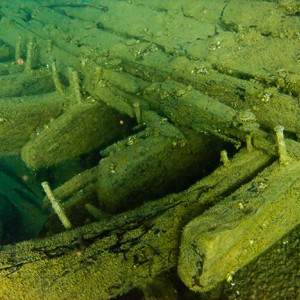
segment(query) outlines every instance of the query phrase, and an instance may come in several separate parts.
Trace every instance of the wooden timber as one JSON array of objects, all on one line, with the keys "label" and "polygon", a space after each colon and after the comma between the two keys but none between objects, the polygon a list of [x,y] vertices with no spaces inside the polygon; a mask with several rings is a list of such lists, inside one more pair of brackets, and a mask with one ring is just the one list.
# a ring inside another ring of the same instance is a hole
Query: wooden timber
[{"label": "wooden timber", "polygon": [[[0,155],[22,154],[24,161],[32,168],[50,167],[95,150],[100,151],[105,158],[100,161],[98,170],[92,169],[88,176],[79,174],[56,190],[55,195],[70,198],[64,205],[77,226],[84,225],[86,213],[80,213],[87,203],[109,207],[109,196],[118,200],[111,210],[126,209],[126,197],[131,197],[142,185],[145,197],[140,193],[140,200],[149,199],[156,191],[150,179],[164,172],[172,176],[160,176],[165,182],[173,176],[172,171],[176,170],[176,176],[180,177],[180,160],[172,148],[184,155],[190,152],[193,157],[198,153],[218,154],[220,143],[226,148],[229,142],[238,148],[251,138],[253,147],[240,151],[228,166],[224,166],[181,193],[172,194],[116,216],[49,237],[2,246],[0,260],[0,299],[19,299],[73,299],[87,297],[91,299],[106,299],[119,296],[137,287],[143,289],[147,283],[164,272],[177,269],[179,248],[184,249],[188,245],[180,245],[181,233],[186,224],[209,207],[218,209],[217,202],[228,203],[237,194],[247,199],[252,197],[251,190],[259,173],[279,156],[274,127],[281,124],[285,129],[286,145],[291,165],[285,166],[274,163],[275,175],[262,175],[265,180],[272,180],[272,198],[275,202],[280,198],[276,193],[294,192],[279,186],[286,171],[300,160],[299,144],[300,126],[299,86],[300,72],[299,56],[300,8],[298,0],[248,1],[244,0],[214,1],[182,0],[175,1],[143,0],[130,1],[92,0],[83,2],[54,0],[9,1],[3,0],[0,5],[0,82],[3,86],[0,92]],[[290,282],[283,281],[277,291],[283,297],[293,297],[297,288],[295,267],[289,267]],[[296,221],[273,238],[271,230],[265,232],[271,243],[261,243],[260,252],[265,251],[286,234],[295,236]],[[43,234],[62,230],[51,218]],[[201,278],[183,279],[191,289],[201,285]],[[254,279],[263,281],[259,265],[252,262]],[[266,288],[264,296],[274,300],[277,294]],[[239,269],[255,257],[248,255],[239,266]],[[220,268],[219,278],[209,288],[225,277]],[[115,165],[123,166],[122,173],[115,172]],[[120,192],[128,181],[128,194]],[[198,145],[192,140],[199,137],[204,141]],[[274,262],[278,257],[273,251],[270,260]],[[237,237],[234,241],[237,250],[240,241]],[[191,148],[179,148],[186,144],[195,146]],[[148,155],[139,155],[139,148]],[[217,142],[209,143],[212,135]],[[288,222],[285,214],[281,222]],[[202,274],[209,277],[209,269]],[[253,298],[257,291],[245,298]],[[272,281],[271,273],[265,279]],[[134,144],[137,136],[141,143]],[[273,205],[266,210],[272,212]],[[143,178],[136,174],[146,174]]]}]

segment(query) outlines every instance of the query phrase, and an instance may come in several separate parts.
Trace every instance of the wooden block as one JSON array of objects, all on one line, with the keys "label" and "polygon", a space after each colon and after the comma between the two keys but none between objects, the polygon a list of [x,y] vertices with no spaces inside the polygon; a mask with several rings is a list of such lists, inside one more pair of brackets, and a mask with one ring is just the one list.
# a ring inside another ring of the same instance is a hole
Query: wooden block
[{"label": "wooden block", "polygon": [[286,166],[279,166],[277,162],[265,170],[253,180],[239,189],[223,201],[192,221],[185,227],[181,244],[178,272],[181,278],[189,288],[195,291],[205,291],[211,289],[223,280],[231,281],[235,273],[270,247],[283,236],[300,223],[300,162],[296,161]]},{"label": "wooden block", "polygon": [[74,158],[82,154],[108,145],[125,133],[127,129],[127,125],[121,126],[119,122],[122,118],[120,114],[109,108],[105,104],[99,103],[85,103],[72,106],[63,114],[55,120],[22,148],[22,158],[30,168],[38,168],[52,165],[65,160]]}]

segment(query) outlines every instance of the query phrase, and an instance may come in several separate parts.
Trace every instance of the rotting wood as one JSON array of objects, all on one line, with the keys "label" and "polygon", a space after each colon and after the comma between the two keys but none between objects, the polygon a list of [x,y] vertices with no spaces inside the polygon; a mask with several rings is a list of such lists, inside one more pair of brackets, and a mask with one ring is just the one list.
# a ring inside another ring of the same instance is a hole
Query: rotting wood
[{"label": "rotting wood", "polygon": [[64,105],[64,99],[56,93],[45,93],[45,94],[25,96],[9,98],[0,98],[0,117],[1,121],[0,128],[0,153],[2,156],[18,154],[21,152],[21,148],[28,142],[33,135],[37,136],[44,126],[50,123],[52,119],[56,118],[62,113]]},{"label": "rotting wood", "polygon": [[256,178],[204,213],[191,221],[184,229],[178,265],[179,274],[181,278],[189,288],[195,291],[203,291],[211,289],[223,280],[231,281],[236,272],[258,256],[300,223],[300,165],[299,161],[283,166],[276,162],[259,174]]},{"label": "rotting wood", "polygon": [[[91,66],[90,62],[95,66],[100,65],[105,66],[120,67],[130,74],[137,74],[153,81],[170,76],[176,80],[191,83],[197,88],[212,95],[218,100],[240,109],[253,109],[258,118],[259,123],[270,128],[276,126],[275,122],[280,118],[287,130],[294,132],[299,131],[297,117],[299,110],[293,98],[278,92],[276,85],[280,86],[285,93],[294,92],[297,87],[297,69],[282,69],[274,67],[273,70],[280,70],[271,79],[261,75],[258,79],[252,69],[248,71],[241,69],[241,63],[238,68],[228,65],[224,67],[224,63],[229,64],[228,59],[222,59],[222,53],[229,50],[225,43],[232,43],[234,49],[239,48],[239,35],[231,32],[216,37],[223,41],[219,48],[214,50],[211,49],[213,42],[208,38],[197,46],[197,55],[192,58],[176,54],[176,50],[172,50],[172,56],[158,47],[155,51],[151,48],[157,44],[152,40],[151,35],[141,38],[138,43],[128,46],[128,38],[117,36],[112,32],[108,33],[102,29],[94,30],[92,21],[86,21],[86,27],[85,44],[79,48],[74,44],[66,44],[63,38],[56,40],[50,55],[47,51],[47,41],[49,37],[34,24],[30,24],[32,30],[42,37],[40,53],[40,60],[46,63],[51,61],[51,57],[61,57],[57,67],[63,70],[67,68],[66,61],[76,68],[81,68],[83,64],[82,73],[86,73]],[[46,15],[54,14],[59,17],[60,13],[56,10],[44,8],[39,10],[35,18],[46,24],[54,26]],[[259,43],[251,32],[243,32],[239,34],[244,37],[245,46],[242,51],[248,51],[248,44],[251,43],[251,49],[256,49],[255,43]],[[60,18],[65,22],[60,23],[60,27],[67,39],[70,39],[67,32],[76,26],[76,21],[65,20],[61,14]],[[27,29],[16,23],[16,31],[20,34],[27,35]],[[141,54],[141,60],[131,54],[131,47],[134,54],[144,48],[150,50]],[[265,53],[259,57],[272,57],[273,53],[269,53],[271,47],[263,47]],[[233,51],[232,53],[243,59],[249,55]],[[101,58],[101,52],[109,48],[109,60],[105,55]],[[279,43],[283,45],[293,43],[294,39],[291,38]],[[250,82],[238,78],[246,76],[249,80],[254,79],[259,80]],[[165,70],[160,70],[158,63],[168,66]],[[265,69],[263,59],[259,64],[261,71]],[[7,41],[14,45],[13,37],[6,37]],[[70,53],[81,58],[82,65]],[[96,39],[102,41],[101,45],[95,45]],[[122,3],[129,9],[135,6]],[[292,51],[290,55],[292,62],[295,56]],[[296,116],[287,118],[287,112]],[[206,49],[205,53],[200,53],[198,49]],[[295,45],[291,45],[290,49],[296,49]],[[264,44],[270,41],[263,38]],[[131,36],[137,38],[138,32]],[[264,7],[265,3],[256,3]],[[117,33],[124,28],[118,28]],[[197,61],[197,60],[201,60],[201,66]],[[93,89],[88,91],[93,94]],[[103,12],[104,16],[109,12]],[[113,41],[109,45],[107,41]],[[84,45],[90,45],[89,49]],[[244,97],[247,101],[241,101]],[[267,119],[265,115],[271,115]],[[270,109],[275,106],[276,104],[276,109]],[[282,61],[278,59],[272,61]]]},{"label": "rotting wood", "polygon": [[28,142],[22,149],[22,157],[28,166],[34,169],[52,165],[59,162],[79,156],[79,155],[108,145],[124,135],[128,129],[127,123],[125,126],[118,125],[120,119],[124,119],[121,115],[112,110],[102,103],[85,102],[87,103],[72,105],[67,111],[52,122],[39,135]]},{"label": "rotting wood", "polygon": [[47,70],[41,69],[37,71],[31,71],[33,72],[28,74],[26,73],[19,73],[11,75],[1,76],[0,79],[1,90],[0,91],[0,97],[15,97],[28,95],[45,93],[54,91],[54,86],[51,73]]},{"label": "rotting wood", "polygon": [[[215,203],[231,193],[242,184],[250,180],[262,169],[270,163],[270,156],[258,151],[250,152],[240,151],[228,166],[219,168],[211,175],[198,182],[189,189],[177,195],[172,195],[145,205],[138,209],[113,217],[110,222],[95,223],[53,236],[46,239],[29,241],[12,245],[3,246],[1,250],[0,273],[0,296],[15,299],[17,295],[25,295],[29,298],[40,299],[60,299],[62,292],[67,299],[72,299],[72,295],[89,297],[89,299],[107,299],[125,293],[134,287],[143,285],[160,273],[176,266],[180,236],[182,226],[205,209],[210,204]],[[78,284],[84,279],[85,285]]]},{"label": "rotting wood", "polygon": [[[291,138],[286,140],[288,155],[295,159],[300,159],[299,144],[295,141],[299,131],[299,91],[298,22],[299,4],[295,1],[252,1],[190,1],[177,1],[169,12],[168,1],[136,1],[132,3],[121,1],[103,1],[103,6],[94,6],[99,2],[95,1],[77,5],[82,9],[76,11],[76,4],[54,0],[47,6],[41,6],[39,1],[15,1],[13,5],[3,0],[1,5],[0,35],[11,47],[15,47],[20,35],[26,38],[21,52],[24,58],[31,34],[37,36],[40,64],[49,68],[56,59],[58,71],[65,76],[71,65],[83,78],[83,95],[77,98],[84,100],[87,93],[117,110],[135,118],[132,104],[138,101],[143,112],[150,109],[171,121],[179,130],[186,125],[197,132],[206,130],[238,146],[250,132],[254,147],[262,149],[272,155],[277,155],[274,127],[282,124]],[[173,246],[172,253],[177,253],[179,238],[171,239],[171,232],[167,237],[151,236],[161,234],[160,229],[170,226],[163,221],[175,224],[173,233],[177,237],[185,223],[177,220],[172,217],[159,219],[157,226],[143,222],[119,229],[116,216],[114,234],[100,241],[96,238],[72,239],[68,232],[60,236],[66,238],[62,243],[67,248],[54,246],[47,252],[39,249],[34,253],[26,250],[28,243],[4,247],[15,254],[8,257],[16,263],[10,270],[19,263],[20,269],[6,278],[7,288],[12,288],[13,279],[25,288],[38,285],[35,291],[45,298],[51,292],[59,294],[66,290],[71,298],[80,274],[90,283],[80,289],[84,296],[91,296],[100,279],[104,285],[109,275],[114,276],[116,284],[105,294],[107,286],[102,288],[103,295],[116,295],[141,284],[143,275],[150,278],[176,264],[173,256],[160,256],[154,250],[159,249],[163,254],[167,252],[164,245],[158,245],[159,241]],[[128,23],[128,14],[133,11],[142,12],[143,7],[149,14],[149,20],[141,13],[134,15],[138,27],[131,26],[128,30],[123,26],[118,26],[116,16],[123,18],[120,23]],[[56,139],[73,141],[67,130],[60,136],[59,118],[51,127],[58,130],[50,137],[50,145]],[[41,158],[41,165],[50,165],[57,162],[57,154],[49,151],[49,155]],[[241,112],[252,112],[257,119],[244,124],[239,121]],[[34,260],[41,253],[41,261],[22,265],[28,258],[18,258],[22,249]],[[35,125],[25,129],[25,138],[38,129]],[[89,85],[89,78],[97,74],[101,67],[104,71]],[[194,25],[203,29],[205,34],[187,28]],[[49,146],[45,139],[37,148],[43,150]],[[98,226],[94,224],[77,230],[84,232]],[[259,11],[254,18],[248,19],[250,10]],[[127,272],[120,274],[118,267],[123,263]],[[45,138],[50,131],[46,129],[38,133]],[[167,267],[160,263],[163,257],[170,263]],[[233,14],[236,4],[240,10],[240,15]],[[79,202],[74,194],[72,209]],[[160,31],[156,31],[157,23],[164,24]],[[45,285],[43,269],[48,267]],[[139,240],[143,241],[141,248],[134,243]],[[75,152],[71,152],[63,159],[73,157]],[[206,112],[204,103],[212,104]],[[27,147],[36,148],[32,140]],[[83,17],[79,12],[84,10],[88,12]],[[81,138],[85,137],[86,131],[81,130]],[[184,31],[188,32],[189,40],[185,39]],[[101,275],[99,270],[108,262]],[[72,241],[70,245],[66,246],[65,240]],[[243,183],[239,182],[230,193]],[[87,194],[95,187],[91,184]],[[37,241],[33,241],[33,245],[42,245]],[[154,23],[152,17],[161,19]],[[9,294],[17,299],[20,295]],[[149,228],[157,229],[153,234]],[[108,240],[112,248],[104,243]],[[189,103],[189,98],[194,99],[193,103]],[[143,228],[139,227],[141,223],[146,224]],[[51,276],[51,271],[59,276]],[[212,113],[214,107],[220,108]],[[53,243],[56,236],[48,242]],[[6,34],[9,28],[12,34]],[[12,153],[3,151],[3,155]],[[222,174],[227,175],[223,167]],[[35,272],[26,274],[26,270]],[[152,263],[149,258],[155,257]],[[202,105],[202,109],[194,110]],[[99,262],[93,261],[100,257]]]},{"label": "rotting wood", "polygon": [[[78,174],[62,185],[57,188],[53,191],[55,197],[57,197],[63,205],[66,213],[70,218],[74,227],[80,226],[86,223],[86,220],[90,219],[95,216],[91,216],[85,206],[90,205],[96,206],[98,203],[96,191],[97,175],[98,168],[95,167]],[[52,214],[48,219],[45,225],[43,230],[40,235],[42,236],[46,235],[48,236],[55,233],[61,232],[62,228],[60,223],[56,215]],[[51,206],[48,198],[44,197],[44,207],[46,211],[51,211]],[[103,211],[101,220],[104,220],[104,218],[108,218],[109,214],[105,214]],[[96,220],[100,220],[97,217]]]},{"label": "rotting wood", "polygon": [[[134,208],[139,204],[151,199],[155,199],[172,192],[185,188],[192,178],[202,175],[202,168],[208,168],[207,162],[216,162],[219,158],[219,150],[221,150],[222,142],[212,137],[187,131],[180,132],[176,127],[162,120],[157,128],[149,128],[135,135],[131,135],[128,139],[119,142],[113,147],[108,156],[99,161],[97,190],[100,207],[109,212],[118,212]],[[139,180],[132,180],[130,185],[128,185],[128,178],[139,178]],[[206,151],[213,143],[215,151]],[[145,115],[149,115],[148,111],[144,115],[144,120],[148,120]],[[201,168],[194,168],[195,165],[201,166]]]}]

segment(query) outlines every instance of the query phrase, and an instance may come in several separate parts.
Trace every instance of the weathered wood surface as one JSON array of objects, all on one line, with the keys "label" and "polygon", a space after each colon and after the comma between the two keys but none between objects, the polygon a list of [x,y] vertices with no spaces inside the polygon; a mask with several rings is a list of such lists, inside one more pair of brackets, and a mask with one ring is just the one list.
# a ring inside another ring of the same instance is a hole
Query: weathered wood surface
[{"label": "weathered wood surface", "polygon": [[[299,64],[297,60],[298,19],[286,13],[287,5],[293,8],[293,3],[278,5],[269,2],[259,1],[250,4],[246,1],[238,3],[241,13],[236,14],[235,1],[199,4],[195,1],[180,2],[173,6],[150,1],[148,4],[104,1],[99,4],[96,0],[83,4],[75,4],[56,2],[41,5],[38,1],[31,1],[25,4],[16,2],[14,8],[4,1],[1,7],[2,16],[0,30],[1,39],[15,47],[19,40],[19,36],[23,36],[23,47],[21,52],[25,57],[26,44],[33,36],[38,45],[37,60],[40,64],[51,66],[54,58],[57,62],[57,68],[66,75],[70,66],[79,69],[84,79],[88,74],[84,88],[98,100],[111,104],[113,97],[129,99],[137,98],[149,104],[150,108],[163,115],[169,115],[162,107],[156,105],[158,98],[174,97],[180,103],[185,103],[184,98],[197,97],[200,103],[208,96],[216,103],[220,102],[225,104],[221,110],[231,111],[231,116],[240,111],[249,110],[253,112],[259,124],[269,130],[280,123],[289,131],[297,134],[299,130],[299,104],[296,98],[289,95],[299,95],[298,88]],[[214,118],[206,118],[203,127],[209,128],[209,132],[229,137],[228,126],[233,126],[238,139],[244,139],[243,133],[236,133],[237,125],[227,123],[227,130],[223,132],[223,125],[215,123],[219,116],[217,111]],[[113,70],[105,71],[100,81],[89,84],[90,76],[95,77],[98,66]],[[125,114],[133,115],[122,103],[115,104],[114,108]],[[167,78],[172,80],[166,89],[159,83]],[[105,91],[107,84],[116,91],[112,94]],[[257,10],[252,18],[247,17],[253,9]],[[135,19],[128,25],[128,16]],[[49,154],[49,164],[55,163]],[[283,23],[278,23],[278,18],[283,19]],[[189,119],[185,115],[184,119],[187,124]],[[227,121],[231,121],[229,113]],[[171,107],[177,103],[171,102]]]},{"label": "weathered wood surface", "polygon": [[107,146],[121,137],[128,131],[128,125],[122,126],[119,123],[121,116],[111,109],[107,107],[104,103],[91,103],[80,104],[74,105],[63,114],[50,123],[40,134],[25,145],[22,150],[22,157],[29,167],[35,169],[48,166],[68,159],[72,159],[90,151]]},{"label": "weathered wood surface", "polygon": [[[297,34],[299,26],[299,20],[287,15],[282,7],[272,3],[260,1],[251,4],[239,2],[240,14],[233,14],[236,3],[232,1],[225,3],[221,2],[202,5],[190,0],[180,4],[181,10],[174,8],[166,14],[164,5],[150,2],[148,6],[123,2],[104,1],[100,6],[96,1],[85,6],[82,13],[73,5],[54,3],[48,7],[38,5],[31,2],[26,5],[27,12],[33,18],[25,22],[22,10],[15,13],[10,10],[3,8],[2,28],[13,27],[13,34],[6,37],[3,31],[3,38],[14,46],[19,35],[28,36],[28,30],[40,37],[40,59],[42,63],[51,65],[51,59],[57,58],[59,69],[65,71],[70,66],[80,69],[83,74],[99,65],[116,69],[122,68],[125,72],[148,81],[156,82],[168,77],[187,84],[238,110],[252,109],[261,125],[273,128],[279,120],[289,131],[299,132],[299,109],[297,101],[288,93],[299,94],[298,89],[299,64],[297,60]],[[123,19],[126,24],[128,15],[135,18],[132,27],[122,25]],[[257,17],[250,20],[244,17],[255,8]],[[278,24],[279,17],[292,26],[285,26]],[[191,6],[198,8],[196,18],[190,11]],[[78,26],[86,28],[75,35]],[[51,54],[49,54],[49,40],[52,41]],[[157,24],[161,25],[161,30],[157,32]],[[269,28],[268,36],[264,29]],[[153,17],[159,21],[153,23]],[[89,88],[89,92],[93,94],[93,89]],[[274,14],[267,14],[272,10]],[[176,22],[172,21],[176,16]],[[44,25],[42,30],[40,24]]]},{"label": "weathered wood surface", "polygon": [[[108,112],[114,109],[118,111],[111,119],[117,121],[117,116],[136,118],[132,104],[139,102],[143,114],[154,112],[171,123],[180,132],[187,128],[196,134],[211,134],[239,146],[248,134],[252,135],[253,145],[272,156],[278,156],[273,127],[281,123],[288,132],[287,149],[292,159],[299,159],[300,153],[297,138],[300,132],[299,81],[299,1],[175,1],[111,1],[65,2],[54,0],[47,3],[36,1],[1,2],[0,38],[14,48],[22,36],[21,58],[26,61],[27,42],[33,41],[37,46],[34,68],[46,67],[50,69],[55,60],[62,84],[66,84],[70,66],[78,71],[83,103],[82,108],[89,106],[89,101],[104,102]],[[26,242],[12,246],[4,246],[1,253],[1,297],[18,299],[20,294],[29,299],[61,299],[61,295],[74,299],[78,293],[91,299],[106,298],[118,295],[144,283],[164,271],[176,266],[180,232],[186,223],[214,201],[230,194],[251,177],[249,169],[262,169],[270,156],[263,154],[257,160],[242,164],[230,174],[234,164],[228,168],[223,168],[182,194],[168,197],[132,212],[115,217],[109,224],[97,223],[47,239]],[[49,166],[60,161],[94,149],[90,139],[74,154],[74,137],[82,141],[98,126],[98,118],[87,120],[88,128],[82,128],[76,122],[77,115],[84,124],[86,120],[79,109],[75,115],[67,94],[55,93],[53,102],[36,106],[39,96],[23,101],[8,98],[15,103],[14,109],[4,103],[0,116],[4,139],[0,146],[2,155],[18,153],[24,144],[23,157],[31,167]],[[146,126],[153,128],[160,127],[160,122],[147,122]],[[28,118],[31,110],[39,116]],[[73,136],[72,128],[75,123],[78,128]],[[12,74],[19,72],[19,68],[12,67]],[[254,118],[242,115],[250,111]],[[24,82],[32,75],[27,71]],[[79,284],[83,279],[87,284],[83,287]],[[5,75],[16,78],[4,69]],[[255,157],[256,153],[249,153],[248,157]],[[101,148],[106,141],[95,146]],[[53,91],[53,81],[48,84]],[[136,179],[133,175],[127,182]],[[24,124],[22,128],[13,124]],[[46,129],[40,129],[46,122]],[[62,149],[63,154],[55,149]]]},{"label": "weathered wood surface", "polygon": [[[29,241],[13,245],[3,246],[1,250],[0,263],[0,297],[14,299],[21,296],[25,299],[61,299],[62,294],[67,299],[79,299],[84,296],[90,299],[107,299],[124,293],[136,286],[141,286],[159,274],[176,266],[180,240],[180,233],[183,225],[207,208],[207,206],[220,200],[254,176],[260,170],[270,163],[270,157],[258,151],[250,152],[244,151],[236,156],[228,167],[222,167],[181,194],[168,196],[160,200],[146,204],[140,208],[114,217],[110,222],[102,223],[95,223],[53,236],[46,239]],[[81,286],[83,280],[85,284]]]},{"label": "weathered wood surface", "polygon": [[34,95],[0,99],[0,116],[1,120],[0,131],[0,150],[1,156],[11,155],[20,153],[21,149],[30,139],[32,135],[37,136],[39,132],[43,129],[44,125],[49,123],[53,119],[60,115],[63,110],[64,101],[58,93],[46,93],[41,95]]},{"label": "weathered wood surface", "polygon": [[299,161],[285,166],[280,166],[276,163],[262,171],[256,178],[204,213],[193,220],[185,227],[182,239],[182,244],[178,266],[179,274],[183,281],[192,289],[196,291],[202,291],[211,289],[224,279],[231,281],[237,271],[254,259],[300,223],[300,166]]}]

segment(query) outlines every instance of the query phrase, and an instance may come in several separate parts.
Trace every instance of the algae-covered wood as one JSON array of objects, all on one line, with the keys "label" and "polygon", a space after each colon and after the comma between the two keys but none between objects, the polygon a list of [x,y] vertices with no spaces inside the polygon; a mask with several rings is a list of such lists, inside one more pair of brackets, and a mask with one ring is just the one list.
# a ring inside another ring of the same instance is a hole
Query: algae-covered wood
[{"label": "algae-covered wood", "polygon": [[[228,210],[230,200],[238,195],[250,199],[261,170],[270,183],[270,199],[274,202],[262,210],[267,215],[274,211],[279,195],[289,192],[293,201],[296,194],[291,186],[285,189],[280,186],[286,174],[292,178],[287,185],[297,180],[298,172],[290,173],[300,160],[299,141],[300,128],[299,83],[300,74],[299,59],[299,1],[194,0],[162,1],[155,0],[116,1],[105,0],[75,1],[7,1],[0,2],[0,97],[0,155],[21,154],[27,165],[39,172],[48,166],[47,173],[63,178],[67,162],[76,163],[93,158],[93,165],[85,165],[73,179],[56,181],[49,175],[50,186],[61,185],[54,192],[77,228],[52,237],[4,246],[1,251],[0,298],[19,299],[76,299],[77,295],[91,299],[116,297],[135,288],[146,290],[145,283],[164,272],[176,269],[182,229],[191,219],[209,208],[213,209],[220,200]],[[272,300],[278,295],[292,299],[298,286],[295,268],[290,267],[288,277],[293,279],[280,285],[273,294],[265,287],[265,297]],[[277,236],[267,228],[264,232],[269,243],[261,243],[258,253],[265,251],[296,225],[281,227]],[[245,256],[234,271],[247,277],[247,268],[252,266],[267,277],[266,282],[275,282],[270,275]],[[57,217],[51,216],[41,234],[49,235],[62,229]],[[135,209],[116,216],[96,212],[99,207],[113,211]],[[192,174],[208,175],[195,185],[196,177],[184,184],[181,175],[186,179]],[[104,221],[83,226],[94,221],[93,215],[88,218],[88,211],[104,216]],[[223,147],[229,152],[222,151],[223,166],[208,176],[219,164],[216,158]],[[232,291],[226,286],[221,298],[228,292],[231,297],[240,296],[238,290]],[[264,168],[279,157],[271,175]],[[231,163],[231,157],[245,143],[248,153],[241,151]],[[211,287],[224,277],[221,266],[214,273],[218,278]],[[186,284],[192,289],[202,281],[194,278]],[[160,196],[167,196],[140,207],[141,203]],[[217,254],[224,250],[216,248],[211,262],[218,260]],[[175,278],[177,293],[184,289]],[[290,206],[297,217],[297,201]],[[278,258],[276,251],[268,257],[274,262]],[[179,190],[180,186],[188,189],[178,194],[168,195]],[[245,298],[257,298],[257,289]],[[249,232],[256,227],[248,222]],[[45,178],[37,176],[37,185]],[[236,227],[247,223],[240,219]],[[238,246],[237,233],[233,243]],[[288,252],[293,258],[296,250]]]},{"label": "algae-covered wood", "polygon": [[299,161],[285,166],[280,166],[276,163],[259,174],[255,179],[209,210],[189,223],[184,230],[178,266],[180,278],[193,290],[208,290],[215,286],[217,282],[224,280],[232,281],[232,278],[237,271],[254,259],[280,238],[299,224],[300,216],[300,205],[299,201],[300,195],[300,170]]},{"label": "algae-covered wood", "polygon": [[[108,299],[126,292],[136,286],[142,286],[159,274],[176,266],[182,226],[198,214],[205,210],[208,205],[222,199],[227,194],[243,183],[247,181],[271,161],[269,156],[257,151],[250,153],[244,152],[237,155],[230,166],[217,169],[212,175],[205,178],[183,193],[168,196],[162,199],[145,205],[135,211],[124,213],[115,217],[110,221],[95,223],[70,231],[61,233],[45,239],[28,241],[14,245],[3,246],[1,250],[0,271],[0,280],[1,286],[0,297],[15,299],[20,295],[28,298],[41,299],[61,299],[62,294],[66,299],[78,299],[86,296],[92,299]],[[80,285],[84,280],[84,286]]]}]

